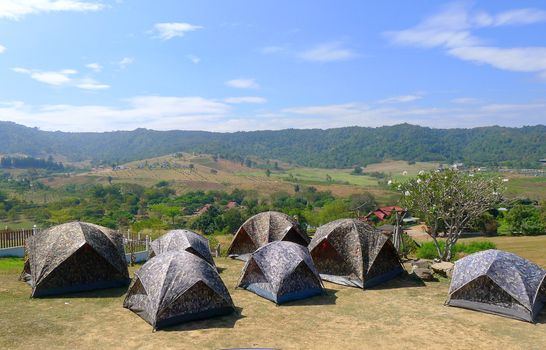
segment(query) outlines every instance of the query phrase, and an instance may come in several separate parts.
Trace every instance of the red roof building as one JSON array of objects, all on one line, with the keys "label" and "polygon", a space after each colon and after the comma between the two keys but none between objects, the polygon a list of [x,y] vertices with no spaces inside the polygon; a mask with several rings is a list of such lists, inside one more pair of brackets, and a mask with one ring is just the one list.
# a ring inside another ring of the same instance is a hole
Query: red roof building
[{"label": "red roof building", "polygon": [[227,203],[226,208],[228,209],[232,209],[237,207],[238,206],[237,202],[233,201],[231,201]]},{"label": "red roof building", "polygon": [[396,206],[387,206],[376,209],[376,210],[371,212],[365,216],[360,218],[359,219],[363,221],[382,221],[392,214],[394,212],[400,212],[404,211],[402,207]]}]

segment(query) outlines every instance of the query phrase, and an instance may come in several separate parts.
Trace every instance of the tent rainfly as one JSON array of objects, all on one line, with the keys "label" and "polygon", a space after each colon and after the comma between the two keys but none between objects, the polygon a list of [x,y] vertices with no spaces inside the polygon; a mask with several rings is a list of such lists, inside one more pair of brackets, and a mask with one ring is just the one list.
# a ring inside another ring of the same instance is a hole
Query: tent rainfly
[{"label": "tent rainfly", "polygon": [[238,229],[228,250],[228,253],[230,257],[242,260],[247,260],[250,253],[267,244],[274,241],[290,241],[305,246],[309,243],[309,239],[306,233],[295,219],[283,213],[272,211],[268,211],[257,214],[250,218]]},{"label": "tent rainfly", "polygon": [[537,265],[514,254],[494,249],[471,254],[459,260],[455,264],[448,296],[447,305],[482,311],[526,321],[533,322],[546,301],[546,271]]},{"label": "tent rainfly", "polygon": [[369,225],[357,219],[340,219],[321,226],[317,230],[309,246],[309,250],[321,278],[334,283],[362,288],[367,288],[388,281],[404,271],[395,248],[389,238]]},{"label": "tent rainfly", "polygon": [[151,249],[150,258],[168,251],[187,251],[203,259],[214,266],[215,264],[211,254],[208,239],[190,230],[171,230],[152,242],[151,245]]},{"label": "tent rainfly", "polygon": [[238,287],[244,288],[278,304],[322,294],[322,282],[306,247],[292,242],[277,241],[268,244],[260,248],[252,254],[244,266],[241,277],[238,283]]},{"label": "tent rainfly", "polygon": [[29,284],[32,288],[31,296],[36,297],[124,286],[128,285],[130,281],[123,245],[123,236],[116,231],[100,226],[88,223],[78,222],[72,222],[52,227],[28,238],[26,243],[27,257],[21,279]]},{"label": "tent rainfly", "polygon": [[154,330],[163,328],[183,322],[228,314],[234,311],[234,305],[228,291],[215,268],[204,260],[186,251],[169,251],[156,256],[148,261],[136,272],[127,294],[123,306],[137,314],[146,321],[151,324]]}]

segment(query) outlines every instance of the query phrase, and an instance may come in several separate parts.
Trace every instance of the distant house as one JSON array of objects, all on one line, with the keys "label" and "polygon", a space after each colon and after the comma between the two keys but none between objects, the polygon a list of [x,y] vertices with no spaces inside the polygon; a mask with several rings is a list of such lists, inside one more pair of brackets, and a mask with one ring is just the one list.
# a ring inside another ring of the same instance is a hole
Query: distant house
[{"label": "distant house", "polygon": [[226,209],[232,209],[238,207],[238,206],[237,202],[233,201],[229,201],[226,206]]},{"label": "distant house", "polygon": [[207,212],[212,206],[212,204],[205,204],[203,207],[198,210],[195,214],[197,215],[201,215]]},{"label": "distant house", "polygon": [[464,163],[460,162],[457,162],[451,165],[451,169],[456,170],[460,170],[464,169]]},{"label": "distant house", "polygon": [[359,219],[366,222],[379,222],[384,220],[388,217],[394,212],[400,212],[404,211],[404,209],[398,206],[384,206],[386,207],[381,207],[371,212],[365,216],[360,218]]}]

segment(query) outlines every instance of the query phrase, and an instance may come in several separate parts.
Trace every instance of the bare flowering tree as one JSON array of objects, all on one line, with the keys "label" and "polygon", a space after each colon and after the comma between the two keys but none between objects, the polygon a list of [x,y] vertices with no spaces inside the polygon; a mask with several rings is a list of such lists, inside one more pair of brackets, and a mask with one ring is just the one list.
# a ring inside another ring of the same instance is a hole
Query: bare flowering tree
[{"label": "bare flowering tree", "polygon": [[[502,199],[502,181],[498,178],[467,173],[454,170],[421,173],[415,178],[400,184],[393,184],[398,191],[402,192],[401,204],[415,215],[422,219],[427,224],[427,232],[433,240],[439,257],[444,261],[451,260],[452,250],[464,229],[486,211],[494,207]],[[445,237],[445,246],[443,250],[439,243],[438,237]]]}]

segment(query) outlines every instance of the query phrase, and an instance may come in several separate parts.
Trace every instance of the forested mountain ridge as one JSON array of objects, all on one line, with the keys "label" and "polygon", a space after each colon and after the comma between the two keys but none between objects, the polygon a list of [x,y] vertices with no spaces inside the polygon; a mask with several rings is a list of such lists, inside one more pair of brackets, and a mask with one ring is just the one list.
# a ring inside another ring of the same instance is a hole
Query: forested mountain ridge
[{"label": "forested mountain ridge", "polygon": [[407,124],[374,128],[362,127],[348,127],[332,129],[290,129],[274,131],[260,131],[225,133],[197,131],[159,131],[144,129],[98,133],[84,133],[50,132],[24,126],[10,122],[0,122],[0,153],[8,154],[21,153],[36,157],[45,157],[51,154],[63,155],[72,161],[91,160],[95,162],[119,163],[177,152],[199,152],[213,154],[230,159],[242,159],[255,156],[270,159],[276,159],[314,167],[348,167],[378,162],[387,159],[414,161],[438,161],[445,162],[462,161],[469,164],[486,165],[503,165],[525,167],[535,167],[539,165],[538,160],[546,157],[546,126],[542,125],[513,128],[493,126],[468,129],[435,129]]}]

